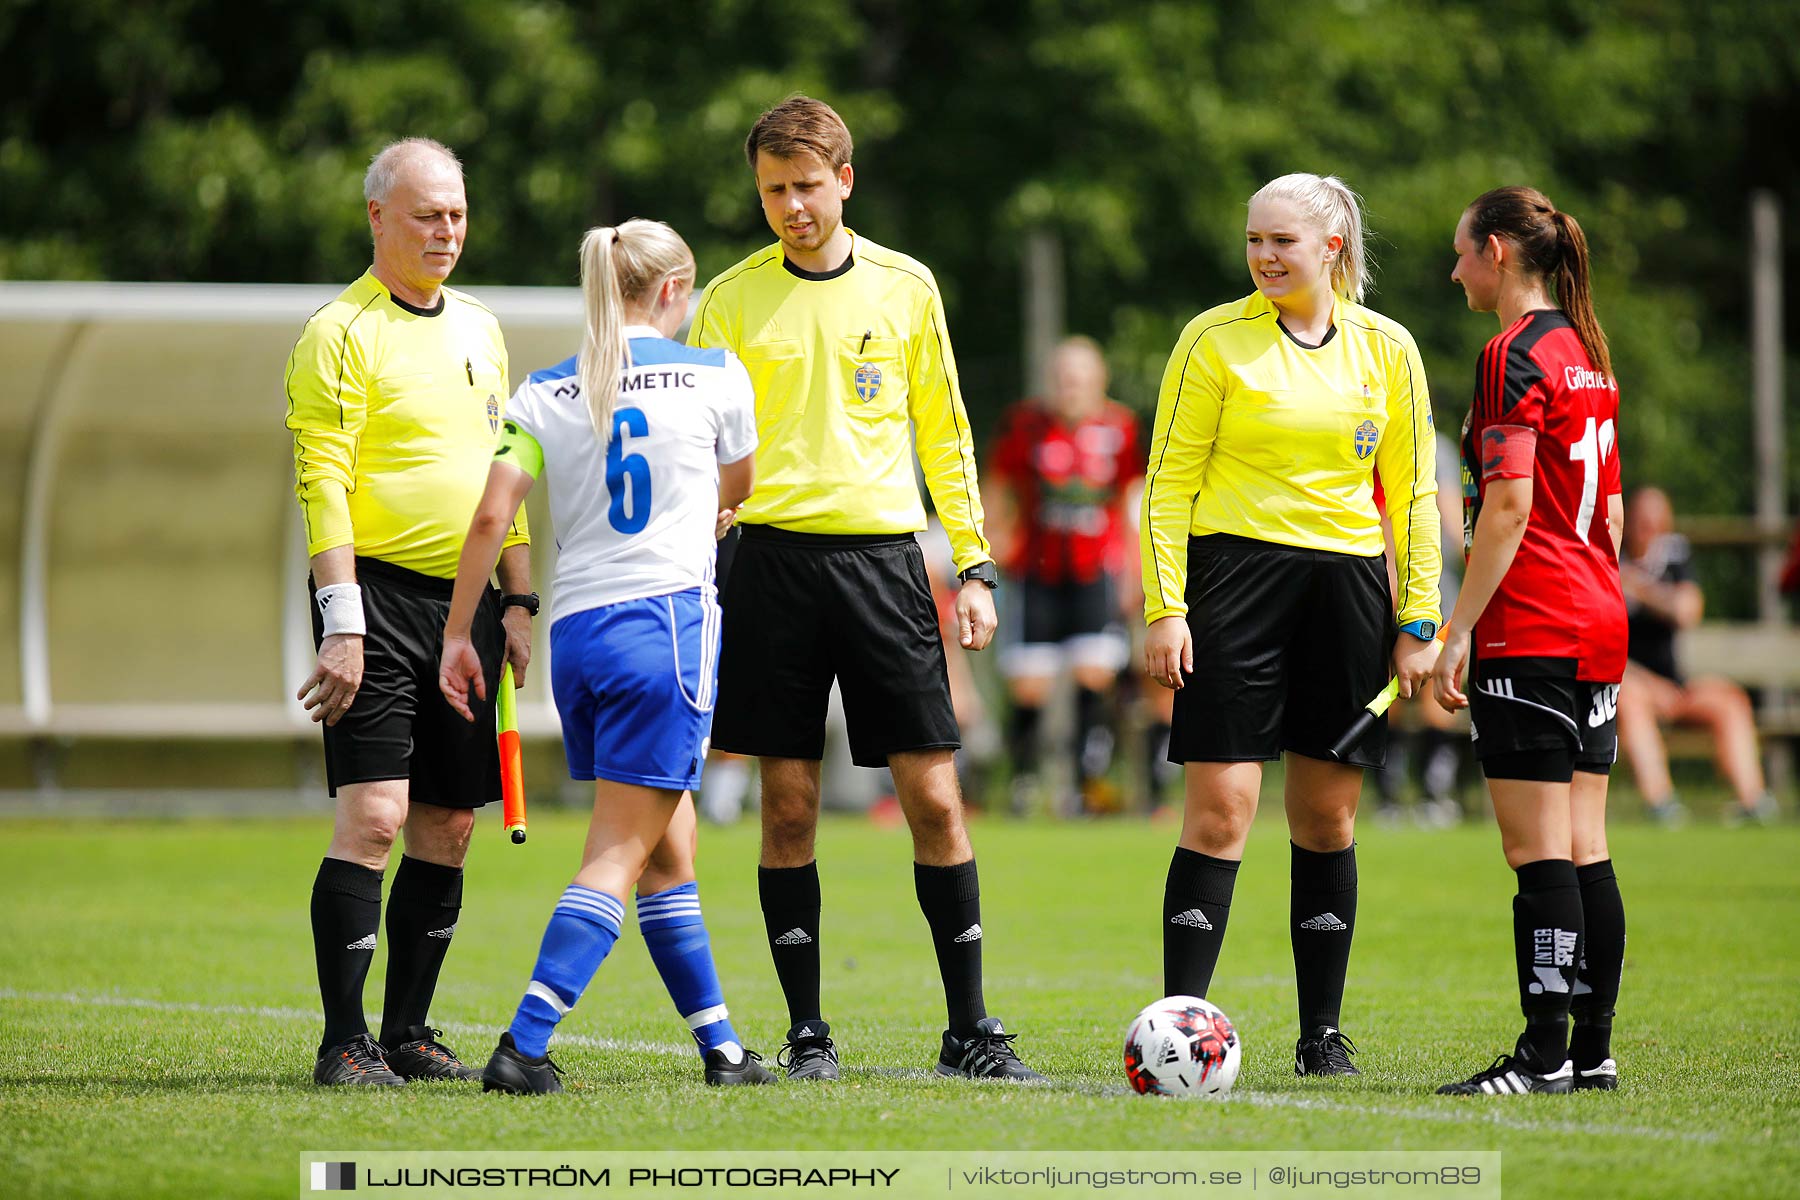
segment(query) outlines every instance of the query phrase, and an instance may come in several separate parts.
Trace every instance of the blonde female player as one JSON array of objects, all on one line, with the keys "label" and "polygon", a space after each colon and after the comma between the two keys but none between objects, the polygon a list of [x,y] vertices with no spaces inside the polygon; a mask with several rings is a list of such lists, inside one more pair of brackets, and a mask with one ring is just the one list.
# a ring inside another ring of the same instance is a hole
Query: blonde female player
[{"label": "blonde female player", "polygon": [[1471,310],[1496,313],[1503,329],[1483,350],[1463,445],[1468,563],[1434,675],[1436,695],[1448,711],[1468,706],[1508,865],[1518,875],[1513,910],[1517,979],[1526,1026],[1513,1051],[1470,1078],[1440,1087],[1440,1094],[1513,1094],[1613,1088],[1618,1074],[1608,1046],[1625,944],[1624,912],[1606,843],[1605,801],[1617,744],[1617,699],[1627,657],[1627,618],[1617,557],[1623,521],[1616,422],[1619,402],[1607,342],[1593,309],[1587,244],[1579,224],[1533,188],[1507,187],[1484,193],[1464,211],[1454,234],[1455,270]]},{"label": "blonde female player", "polygon": [[[1299,1075],[1354,1075],[1353,1046],[1337,1029],[1358,902],[1353,825],[1363,770],[1384,761],[1386,726],[1380,723],[1339,763],[1327,750],[1393,673],[1408,697],[1428,676],[1434,660],[1440,556],[1431,418],[1424,371],[1408,331],[1360,304],[1369,274],[1359,199],[1335,177],[1291,173],[1266,184],[1249,201],[1246,234],[1252,294],[1199,315],[1182,332],[1164,376],[1151,441],[1143,504],[1142,564],[1147,624],[1145,670],[1175,694],[1169,759],[1185,765],[1185,818],[1164,889],[1163,930],[1166,991],[1205,997],[1211,984],[1266,761],[1286,755],[1285,803],[1293,863],[1290,918],[1300,1023],[1294,1068]],[[1398,597],[1390,602],[1381,525],[1371,494],[1378,467],[1393,520]]]},{"label": "blonde female player", "polygon": [[554,1026],[573,1007],[619,936],[628,894],[635,885],[640,929],[671,997],[697,1040],[708,1084],[762,1084],[774,1078],[737,1039],[723,1002],[694,881],[695,815],[688,793],[699,781],[711,727],[719,631],[713,575],[716,519],[750,495],[757,440],[749,375],[730,352],[690,348],[671,339],[684,317],[696,272],[691,251],[674,231],[660,222],[636,220],[587,232],[580,249],[587,332],[580,356],[531,375],[511,401],[486,487],[463,548],[444,638],[439,684],[448,701],[466,716],[469,681],[482,688],[469,624],[509,524],[537,476],[547,473],[560,550],[552,611],[553,688],[572,777],[595,782],[595,804],[580,869],[555,906],[525,995],[483,1074],[484,1090],[521,1093],[561,1091],[547,1045]]}]

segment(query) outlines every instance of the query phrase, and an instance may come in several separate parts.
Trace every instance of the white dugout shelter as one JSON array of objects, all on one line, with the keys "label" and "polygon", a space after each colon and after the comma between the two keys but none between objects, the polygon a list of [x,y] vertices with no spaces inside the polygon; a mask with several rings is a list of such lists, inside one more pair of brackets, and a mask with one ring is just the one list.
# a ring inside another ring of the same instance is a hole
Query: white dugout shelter
[{"label": "white dugout shelter", "polygon": [[[331,286],[0,282],[0,492],[0,738],[263,739],[307,735],[312,726],[292,694],[312,667],[304,540],[293,492],[292,453],[281,380],[286,357],[305,320],[341,289]],[[498,315],[507,339],[513,383],[579,348],[581,303],[577,289],[475,288],[469,290]],[[541,629],[519,716],[524,733],[554,734],[558,727],[548,696],[547,630]],[[534,580],[546,591],[555,553],[548,512],[535,493],[528,506],[534,534]]]}]

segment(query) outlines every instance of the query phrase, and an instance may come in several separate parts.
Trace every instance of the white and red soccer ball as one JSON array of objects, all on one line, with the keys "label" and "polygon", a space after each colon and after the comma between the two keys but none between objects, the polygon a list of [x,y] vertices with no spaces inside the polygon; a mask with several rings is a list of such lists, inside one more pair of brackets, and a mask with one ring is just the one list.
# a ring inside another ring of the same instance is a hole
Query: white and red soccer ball
[{"label": "white and red soccer ball", "polygon": [[1137,1093],[1176,1096],[1222,1096],[1232,1088],[1241,1064],[1241,1042],[1231,1022],[1221,1010],[1200,997],[1177,995],[1161,998],[1143,1009],[1131,1022],[1124,1040],[1124,1065],[1128,1081]]}]

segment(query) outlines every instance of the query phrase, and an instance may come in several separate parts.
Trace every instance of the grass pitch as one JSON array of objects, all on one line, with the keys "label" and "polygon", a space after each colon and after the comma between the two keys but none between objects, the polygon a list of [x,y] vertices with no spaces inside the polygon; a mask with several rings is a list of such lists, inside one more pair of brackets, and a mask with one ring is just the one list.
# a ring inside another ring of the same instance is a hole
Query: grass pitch
[{"label": "grass pitch", "polygon": [[[5,824],[0,836],[0,1191],[12,1196],[293,1195],[296,1155],[310,1149],[1422,1149],[1501,1150],[1509,1196],[1789,1196],[1799,1193],[1800,830],[1615,829],[1614,843],[1631,931],[1615,1046],[1624,1082],[1617,1094],[1449,1100],[1429,1093],[1509,1047],[1518,1023],[1509,947],[1511,882],[1491,825],[1436,832],[1365,827],[1360,845],[1361,905],[1344,1025],[1361,1049],[1358,1080],[1299,1081],[1290,1069],[1295,1019],[1287,914],[1287,854],[1278,821],[1257,824],[1213,995],[1245,1036],[1245,1067],[1225,1103],[1140,1099],[1124,1087],[1118,1046],[1128,1017],[1161,992],[1158,910],[1174,830],[1133,821],[1054,825],[989,819],[977,823],[989,1007],[1018,1032],[1021,1055],[1056,1082],[1033,1090],[932,1078],[943,1008],[925,925],[914,901],[906,833],[847,818],[827,819],[819,840],[826,903],[824,997],[847,1071],[840,1084],[709,1091],[633,925],[558,1036],[569,1095],[543,1099],[496,1097],[455,1085],[326,1092],[309,1083],[318,1024],[306,900],[328,826],[317,819],[244,822]],[[483,1062],[527,978],[544,920],[577,862],[583,819],[543,813],[523,849],[503,844],[497,821],[485,820],[471,856],[466,905],[432,1017],[467,1060]],[[754,827],[702,831],[701,889],[728,1000],[747,1042],[772,1056],[787,1026],[756,906]],[[367,997],[378,1004],[384,959],[378,955]]]}]

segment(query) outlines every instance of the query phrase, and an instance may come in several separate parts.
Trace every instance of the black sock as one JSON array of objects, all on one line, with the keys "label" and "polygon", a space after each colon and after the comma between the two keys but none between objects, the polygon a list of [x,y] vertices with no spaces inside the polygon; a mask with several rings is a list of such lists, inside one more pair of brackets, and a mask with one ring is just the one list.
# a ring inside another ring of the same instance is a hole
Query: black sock
[{"label": "black sock", "polygon": [[1562,858],[1525,863],[1517,868],[1518,892],[1514,900],[1514,927],[1517,976],[1526,1029],[1522,1040],[1546,1068],[1558,1070],[1567,1057],[1568,1016],[1581,948],[1583,921],[1582,898],[1573,862]]},{"label": "black sock", "polygon": [[1171,727],[1166,721],[1152,720],[1144,729],[1145,779],[1152,806],[1160,806],[1165,797],[1169,782],[1178,777],[1179,769],[1167,761],[1170,743]]},{"label": "black sock", "polygon": [[1460,762],[1460,747],[1466,740],[1446,731],[1427,728],[1421,735],[1423,765],[1421,769],[1421,787],[1429,800],[1455,799]]},{"label": "black sock", "polygon": [[758,868],[758,879],[760,900],[774,964],[787,1003],[791,1024],[824,1019],[820,1007],[820,964],[819,935],[821,908],[821,895],[816,860],[799,868]]},{"label": "black sock", "polygon": [[1039,768],[1038,735],[1042,712],[1041,708],[1014,702],[1007,722],[1007,746],[1014,776],[1035,775]]},{"label": "black sock", "polygon": [[986,1016],[983,994],[982,947],[978,874],[974,859],[961,864],[942,867],[914,864],[915,884],[919,904],[929,924],[945,991],[949,1031],[958,1038],[972,1035],[976,1023]]},{"label": "black sock", "polygon": [[1205,855],[1179,846],[1174,851],[1167,876],[1163,908],[1164,987],[1166,994],[1205,997],[1222,947],[1239,863]]},{"label": "black sock", "polygon": [[417,1036],[411,1030],[425,1025],[438,977],[459,917],[463,891],[463,868],[446,866],[403,855],[390,888],[386,918],[388,960],[380,1043],[390,1050]]},{"label": "black sock", "polygon": [[1577,1070],[1592,1070],[1610,1056],[1610,1033],[1621,980],[1626,937],[1625,915],[1614,869],[1610,859],[1576,867],[1585,924],[1582,952],[1571,1007],[1573,1022],[1569,1050]]},{"label": "black sock", "polygon": [[345,861],[324,857],[314,881],[310,908],[316,963],[325,1021],[321,1052],[367,1031],[362,1001],[363,986],[374,955],[380,919],[382,872]]},{"label": "black sock", "polygon": [[1300,1027],[1304,1037],[1322,1027],[1338,1028],[1356,917],[1358,880],[1354,845],[1335,852],[1315,852],[1291,845],[1290,934],[1295,965]]},{"label": "black sock", "polygon": [[1077,686],[1076,693],[1076,714],[1077,720],[1076,741],[1078,782],[1083,785],[1094,779],[1102,778],[1110,771],[1114,742],[1109,711],[1109,694]]}]

